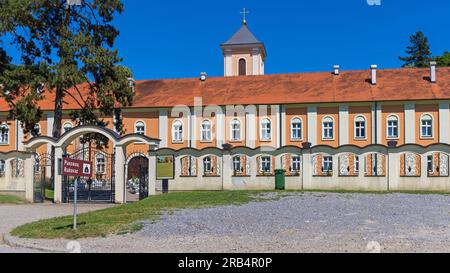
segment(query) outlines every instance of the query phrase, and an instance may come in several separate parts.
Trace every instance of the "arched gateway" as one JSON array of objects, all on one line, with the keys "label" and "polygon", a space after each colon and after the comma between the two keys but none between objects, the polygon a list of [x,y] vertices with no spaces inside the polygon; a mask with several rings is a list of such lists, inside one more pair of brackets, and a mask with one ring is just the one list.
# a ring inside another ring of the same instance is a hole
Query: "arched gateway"
[{"label": "arched gateway", "polygon": [[[112,130],[106,128],[94,126],[79,126],[63,134],[59,139],[43,136],[34,138],[24,143],[24,148],[29,152],[36,154],[39,147],[46,145],[55,149],[54,158],[51,159],[53,166],[51,170],[54,182],[54,200],[56,203],[67,202],[73,198],[73,185],[70,184],[73,178],[61,176],[61,164],[63,156],[89,161],[93,163],[93,177],[82,180],[78,189],[79,194],[77,196],[86,201],[109,201],[119,203],[126,203],[126,184],[127,178],[126,165],[127,167],[126,152],[127,146],[134,143],[138,143],[148,145],[148,151],[155,151],[159,146],[160,140],[152,138],[139,134],[133,134],[122,136]],[[107,138],[111,145],[110,149],[106,151],[98,150],[90,146],[84,146],[74,151],[68,151],[68,148],[74,141],[87,134],[99,134]],[[42,188],[37,185],[41,176],[35,175],[35,188]],[[36,159],[35,166],[40,166]],[[149,185],[149,188],[154,188],[154,185]],[[155,162],[147,161],[150,164]],[[147,168],[147,173],[151,168]],[[41,168],[34,168],[38,170]]]}]

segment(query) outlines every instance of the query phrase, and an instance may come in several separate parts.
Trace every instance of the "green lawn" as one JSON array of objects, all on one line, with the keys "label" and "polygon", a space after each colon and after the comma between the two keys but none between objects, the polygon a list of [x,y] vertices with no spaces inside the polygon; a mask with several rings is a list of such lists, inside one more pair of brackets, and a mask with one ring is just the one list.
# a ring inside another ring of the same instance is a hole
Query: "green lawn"
[{"label": "green lawn", "polygon": [[45,199],[49,201],[53,201],[54,197],[54,190],[46,189],[45,190]]},{"label": "green lawn", "polygon": [[257,192],[234,191],[232,192],[196,192],[176,193],[154,196],[136,203],[124,205],[84,214],[78,215],[78,230],[74,231],[71,227],[72,221],[72,217],[63,217],[40,221],[24,225],[13,230],[11,235],[23,238],[36,238],[55,239],[59,238],[74,239],[106,236],[110,234],[122,234],[136,231],[142,228],[138,221],[144,221],[148,220],[153,221],[158,220],[162,213],[170,210],[186,208],[196,208],[229,205],[241,205],[253,201],[261,201],[257,196]]},{"label": "green lawn", "polygon": [[23,199],[19,197],[15,196],[4,195],[0,195],[0,204],[23,204],[27,202]]}]

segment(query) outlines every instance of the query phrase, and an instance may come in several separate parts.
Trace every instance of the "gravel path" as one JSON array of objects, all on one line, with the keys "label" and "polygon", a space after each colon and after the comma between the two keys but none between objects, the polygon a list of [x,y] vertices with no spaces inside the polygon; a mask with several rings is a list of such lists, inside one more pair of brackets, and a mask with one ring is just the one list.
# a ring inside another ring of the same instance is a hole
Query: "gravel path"
[{"label": "gravel path", "polygon": [[[32,222],[44,219],[62,216],[71,215],[72,213],[72,206],[68,204],[55,205],[50,203],[38,204],[14,205],[0,205],[0,241],[3,236],[14,228],[21,225]],[[79,204],[77,210],[81,213],[110,207],[112,205],[93,205]],[[4,245],[0,242],[0,253],[11,252],[30,252],[30,250],[25,249],[11,248]]]},{"label": "gravel path", "polygon": [[[450,196],[438,195],[418,195],[396,194],[385,195],[369,194],[298,193],[297,193],[292,193],[275,201],[251,203],[243,206],[232,206],[194,210],[182,210],[164,216],[162,220],[155,223],[144,223],[144,228],[136,234],[78,241],[84,252],[223,252],[368,252],[368,244],[374,241],[380,244],[382,252],[450,252]],[[65,246],[66,241],[41,241],[35,243],[58,247]],[[372,243],[375,251],[378,245]]]}]

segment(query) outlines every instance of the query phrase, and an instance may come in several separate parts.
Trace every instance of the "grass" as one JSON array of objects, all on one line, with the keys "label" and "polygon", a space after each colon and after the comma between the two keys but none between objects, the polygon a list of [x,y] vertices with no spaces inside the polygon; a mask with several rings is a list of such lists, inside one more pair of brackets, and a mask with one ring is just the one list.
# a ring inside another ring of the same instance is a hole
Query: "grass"
[{"label": "grass", "polygon": [[45,199],[49,201],[53,201],[54,197],[54,190],[46,189],[45,190]]},{"label": "grass", "polygon": [[22,204],[27,203],[24,199],[16,196],[2,195],[0,195],[0,204]]},{"label": "grass", "polygon": [[185,208],[196,208],[211,207],[229,205],[240,205],[248,203],[252,201],[263,201],[257,197],[257,192],[235,191],[231,192],[196,192],[174,193],[164,195],[154,196],[133,204],[122,205],[98,211],[82,214],[78,216],[78,228],[75,232],[71,227],[72,221],[72,216],[55,218],[36,222],[24,225],[14,229],[11,233],[14,236],[23,238],[44,239],[74,239],[96,237],[104,237],[111,234],[123,234],[135,232],[143,228],[140,222],[147,221],[157,221],[162,213]]}]

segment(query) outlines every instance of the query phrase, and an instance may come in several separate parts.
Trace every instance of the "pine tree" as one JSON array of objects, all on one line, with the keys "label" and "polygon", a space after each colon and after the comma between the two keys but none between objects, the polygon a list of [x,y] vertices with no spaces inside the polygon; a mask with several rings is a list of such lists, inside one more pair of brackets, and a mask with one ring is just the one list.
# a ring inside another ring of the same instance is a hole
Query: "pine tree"
[{"label": "pine tree", "polygon": [[435,58],[436,61],[438,66],[441,67],[450,67],[450,52],[445,52],[443,55]]},{"label": "pine tree", "polygon": [[400,60],[404,62],[403,67],[410,67],[421,68],[428,67],[431,60],[431,53],[429,44],[427,38],[422,31],[419,31],[410,37],[410,41],[411,45],[407,47],[406,54],[410,55],[406,57],[399,57]]},{"label": "pine tree", "polygon": [[[16,46],[21,56],[21,64],[10,68],[2,73],[2,91],[4,99],[8,102],[11,108],[11,117],[21,121],[26,133],[31,132],[43,114],[37,103],[53,92],[54,102],[54,123],[52,135],[57,138],[61,136],[63,106],[67,97],[75,101],[80,109],[71,113],[76,124],[107,126],[102,117],[120,116],[120,109],[131,105],[134,97],[134,89],[130,84],[131,70],[118,64],[122,61],[114,47],[119,32],[112,24],[113,18],[124,10],[121,0],[82,0],[78,1],[60,0],[6,0],[1,3],[0,16],[0,39],[4,31],[12,38],[11,44]],[[118,131],[123,132],[120,120],[115,126]],[[83,83],[88,92],[80,92],[79,87]]]}]

